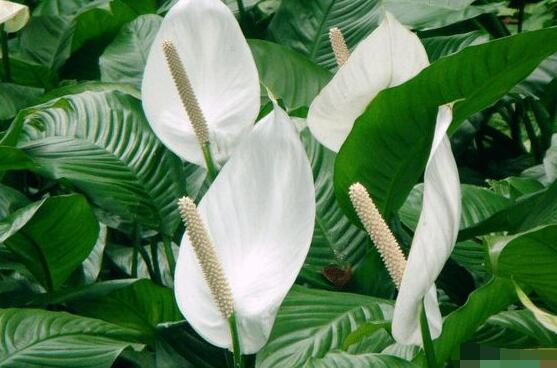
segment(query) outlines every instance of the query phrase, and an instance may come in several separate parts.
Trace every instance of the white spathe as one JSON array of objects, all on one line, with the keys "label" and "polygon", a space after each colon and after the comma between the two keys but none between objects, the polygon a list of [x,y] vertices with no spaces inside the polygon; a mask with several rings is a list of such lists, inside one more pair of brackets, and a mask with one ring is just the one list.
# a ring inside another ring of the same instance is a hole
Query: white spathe
[{"label": "white spathe", "polygon": [[459,177],[456,164],[446,132],[452,120],[452,112],[450,106],[442,106],[438,113],[432,147],[425,171],[424,180],[423,206],[413,239],[401,285],[394,309],[392,327],[393,336],[399,343],[421,345],[422,341],[420,329],[419,314],[422,301],[425,295],[425,304],[429,327],[432,338],[436,338],[440,335],[442,328],[442,319],[437,302],[435,281],[452,251],[458,235],[461,211],[461,198]]},{"label": "white spathe", "polygon": [[29,9],[27,6],[17,3],[8,1],[0,0],[0,25],[4,25],[4,29],[7,33],[11,33],[16,32],[25,26],[29,20],[30,15],[29,13]]},{"label": "white spathe", "polygon": [[[294,125],[284,111],[275,106],[274,111],[259,122],[223,168],[199,204],[198,210],[211,238],[231,288],[234,302],[234,309],[238,325],[242,354],[256,353],[266,342],[271,331],[278,308],[294,282],[308,253],[314,227],[315,209],[315,195],[311,167]],[[217,308],[186,234],[182,240],[175,275],[175,292],[178,305],[184,316],[196,331],[209,342],[220,347],[231,348],[231,340],[228,323]]]},{"label": "white spathe", "polygon": [[369,36],[359,43],[350,56],[348,60],[337,72],[332,79],[321,91],[312,103],[308,112],[307,122],[309,128],[318,141],[331,150],[337,153],[350,132],[356,119],[362,114],[369,103],[378,93],[387,88],[401,84],[415,76],[429,64],[427,54],[418,37],[397,21],[390,13],[386,12],[384,19],[381,23]]},{"label": "white spathe", "polygon": [[202,150],[193,130],[188,116],[182,104],[162,50],[162,41],[169,40],[174,44],[183,63],[202,111],[207,121],[213,159],[221,165],[229,158],[237,145],[251,130],[258,114],[260,103],[260,94],[258,74],[253,57],[239,26],[231,11],[219,0],[180,0],[171,9],[165,17],[150,50],[144,74],[142,86],[142,98],[144,110],[154,132],[166,146],[184,160],[205,166]]},{"label": "white spathe", "polygon": [[[448,105],[439,108],[433,142],[425,173],[423,206],[394,310],[392,325],[393,336],[401,344],[422,344],[419,320],[419,313],[424,296],[428,323],[433,338],[439,337],[442,326],[442,320],[437,301],[435,281],[454,247],[458,231],[460,218],[460,186],[458,172],[446,133],[452,119],[452,110]],[[309,109],[307,121],[312,134],[325,146],[337,153],[348,136],[356,120],[378,93],[387,88],[399,85],[414,77],[429,64],[427,54],[418,37],[395,19],[390,13],[386,12],[384,19],[377,29],[359,44],[346,62],[316,98]]]}]

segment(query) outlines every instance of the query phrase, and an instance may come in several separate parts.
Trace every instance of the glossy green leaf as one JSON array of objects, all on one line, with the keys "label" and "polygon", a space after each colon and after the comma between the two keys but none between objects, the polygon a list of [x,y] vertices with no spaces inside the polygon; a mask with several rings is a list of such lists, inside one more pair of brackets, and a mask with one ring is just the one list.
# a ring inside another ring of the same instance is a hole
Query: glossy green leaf
[{"label": "glossy green leaf", "polygon": [[2,105],[0,105],[0,120],[6,120],[14,117],[20,109],[24,108],[33,104],[44,91],[42,88],[24,86],[8,83],[0,83],[0,101],[2,101]]},{"label": "glossy green leaf", "polygon": [[[142,256],[137,252],[135,252],[133,246],[123,246],[109,243],[104,253],[107,255],[107,260],[112,263],[115,268],[120,272],[129,277],[146,278],[150,277],[147,266]],[[162,284],[168,287],[173,287],[174,282],[173,278],[174,276],[171,272],[165,252],[163,244],[159,241],[157,244],[157,249],[159,264],[162,276]],[[174,243],[172,243],[172,247],[175,259],[178,257],[179,247]],[[132,275],[133,259],[135,255],[137,266],[137,275]],[[146,253],[150,254],[150,245],[145,245],[144,249]]]},{"label": "glossy green leaf", "polygon": [[557,345],[557,335],[546,329],[536,320],[531,312],[527,310],[510,310],[501,312],[490,317],[486,322],[476,333],[473,339],[476,343],[503,348],[520,349],[527,349],[546,347],[550,348]]},{"label": "glossy green leaf", "polygon": [[102,81],[108,82],[129,83],[140,89],[144,70],[149,51],[162,21],[162,17],[155,15],[143,15],[122,27],[117,36],[105,50],[99,59],[101,78]]},{"label": "glossy green leaf", "polygon": [[93,319],[77,316],[62,312],[54,312],[30,309],[2,309],[0,313],[0,329],[3,337],[0,346],[0,358],[1,366],[5,368],[42,368],[47,365],[51,367],[100,368],[109,368],[121,352],[136,341],[138,335],[133,331],[129,330],[104,322]]},{"label": "glossy green leaf", "polygon": [[[475,186],[466,184],[461,185],[462,203],[462,210],[460,228],[461,230],[472,226],[488,218],[495,213],[511,205],[512,201],[485,188]],[[423,189],[423,184],[418,184],[413,188],[399,212],[402,223],[415,231],[422,205]]]},{"label": "glossy green leaf", "polygon": [[[436,356],[438,362],[445,362],[459,349],[461,344],[469,340],[480,326],[491,316],[505,309],[510,304],[516,300],[516,297],[512,283],[506,279],[494,278],[470,294],[468,301],[464,305],[448,315],[444,320],[443,325],[443,330],[439,338],[434,341]],[[423,361],[423,353],[418,359],[418,361]]]},{"label": "glossy green leaf", "polygon": [[78,94],[85,92],[99,92],[116,91],[130,95],[137,99],[141,99],[140,93],[136,88],[128,84],[120,83],[105,83],[97,81],[88,81],[84,82],[68,83],[51,90],[42,96],[38,101],[42,104],[60,97]]},{"label": "glossy green leaf", "polygon": [[329,351],[341,348],[343,340],[360,325],[366,322],[383,320],[391,318],[392,310],[391,302],[376,298],[353,294],[313,290],[295,286],[290,292],[284,301],[280,309],[268,343],[257,355],[256,367],[260,368],[281,366],[290,367],[302,367],[311,358],[324,358]]},{"label": "glossy green leaf", "polygon": [[[102,92],[85,92],[58,99],[25,112],[18,116],[21,133],[15,123],[5,139],[9,140],[18,137],[17,146],[39,167],[38,172],[48,177],[69,183],[88,196],[95,205],[127,221],[137,221],[142,225],[172,235],[180,220],[175,203],[176,199],[185,193],[185,178],[180,160],[162,145],[151,130],[143,114],[140,102],[130,96],[117,92],[107,90]],[[6,164],[0,160],[0,170]]]},{"label": "glossy green leaf", "polygon": [[489,36],[479,31],[474,31],[468,33],[445,36],[441,36],[425,38],[421,40],[427,52],[430,62],[432,62],[442,57],[455,53],[468,46],[481,44],[486,42],[489,40]]},{"label": "glossy green leaf", "polygon": [[531,287],[540,295],[555,305],[557,305],[557,263],[557,229],[557,225],[550,225],[512,236],[501,238],[490,247],[490,257],[494,273],[502,277],[512,278],[518,282],[524,283]]},{"label": "glossy green leaf", "polygon": [[29,199],[24,195],[18,191],[10,187],[0,184],[0,220],[2,220],[11,213],[12,213],[18,209],[23,207],[29,204]]},{"label": "glossy green leaf", "polygon": [[[46,89],[47,90],[54,88],[58,82],[58,78],[55,72],[54,72],[47,67],[10,55],[10,66],[12,82],[21,85]],[[0,67],[0,79],[4,81],[4,69]]]},{"label": "glossy green leaf", "polygon": [[[86,44],[85,53],[99,54],[114,37],[122,25],[135,19],[138,15],[155,12],[155,0],[97,0],[93,1],[79,0],[46,0],[40,2],[34,11],[33,16],[28,26],[23,29],[18,38],[19,52],[24,59],[43,65],[56,71],[60,70],[72,55]],[[89,65],[78,65],[80,69],[85,69]],[[93,60],[99,56],[94,54]],[[96,69],[98,65],[92,65]]]},{"label": "glossy green leaf", "polygon": [[525,77],[546,57],[557,50],[557,27],[516,35],[477,46],[469,47],[456,54],[440,59],[424,70],[416,77],[402,85],[381,92],[358,119],[338,155],[335,164],[335,192],[345,212],[355,217],[348,196],[348,187],[355,182],[360,182],[367,188],[381,212],[388,217],[400,207],[424,170],[432,140],[438,106],[455,101],[453,127],[457,125],[470,115],[492,104],[505,94],[512,86]]},{"label": "glossy green leaf", "polygon": [[102,264],[104,252],[105,246],[106,248],[107,234],[108,230],[106,225],[100,223],[100,229],[99,234],[97,240],[93,249],[89,255],[82,264],[80,275],[83,283],[87,284],[94,283],[97,279],[101,271]]},{"label": "glossy green leaf", "polygon": [[470,238],[474,236],[503,231],[514,233],[531,229],[541,225],[557,223],[557,181],[544,189],[522,197],[513,204],[495,213],[491,216],[478,224],[466,229],[459,233],[459,239],[462,240]]},{"label": "glossy green leaf", "polygon": [[34,275],[41,284],[49,290],[58,289],[77,267],[87,258],[94,246],[99,232],[99,225],[91,209],[83,196],[74,194],[64,196],[50,197],[42,201],[33,203],[16,211],[0,222],[0,239]]},{"label": "glossy green leaf", "polygon": [[391,323],[387,321],[376,321],[363,324],[356,330],[350,334],[346,337],[343,343],[343,350],[347,350],[350,346],[373,334],[382,329],[390,331],[391,327]]},{"label": "glossy green leaf", "polygon": [[377,27],[382,18],[384,10],[389,10],[404,24],[412,28],[423,29],[439,27],[474,17],[480,14],[491,11],[497,8],[498,4],[492,4],[485,6],[470,6],[474,0],[461,0],[450,2],[443,0],[323,0],[311,1],[283,0],[270,25],[270,31],[274,39],[279,43],[289,47],[307,56],[311,60],[331,70],[337,66],[329,41],[328,34],[330,28],[335,27],[340,28],[344,35],[348,45],[351,49]]},{"label": "glossy green leaf", "polygon": [[373,354],[373,353],[353,355],[342,351],[333,351],[328,353],[322,358],[312,358],[302,367],[307,368],[335,368],[339,367],[354,368],[366,368],[370,367],[391,368],[403,368],[418,367],[410,362],[394,356],[383,354]]},{"label": "glossy green leaf", "polygon": [[153,339],[156,331],[156,327],[159,323],[177,321],[183,319],[174,300],[174,294],[172,290],[155,284],[149,280],[145,279],[136,282],[126,287],[118,289],[106,295],[96,298],[81,298],[70,303],[70,307],[79,314],[107,321],[123,327],[140,331],[146,339]]},{"label": "glossy green leaf", "polygon": [[227,366],[226,354],[229,354],[226,350],[218,348],[205,342],[185,321],[181,322],[160,324],[157,328],[158,337],[155,350],[157,367],[180,368],[221,368]]},{"label": "glossy green leaf", "polygon": [[315,64],[302,55],[283,46],[273,43],[261,40],[250,40],[249,45],[254,56],[259,73],[260,80],[264,86],[268,88],[275,98],[283,100],[287,109],[292,110],[302,107],[309,107],[314,98],[331,77],[331,73],[325,69]]}]

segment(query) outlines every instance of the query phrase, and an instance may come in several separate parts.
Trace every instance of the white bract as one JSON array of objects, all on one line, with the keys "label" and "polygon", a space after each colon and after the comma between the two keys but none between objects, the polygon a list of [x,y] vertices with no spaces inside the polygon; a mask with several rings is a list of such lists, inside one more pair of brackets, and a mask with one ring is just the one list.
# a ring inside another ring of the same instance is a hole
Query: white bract
[{"label": "white bract", "polygon": [[8,1],[0,0],[0,25],[4,25],[4,31],[8,33],[16,32],[22,28],[29,20],[30,15],[29,13],[29,9],[27,6],[17,3]]},{"label": "white bract", "polygon": [[165,17],[150,50],[142,84],[142,97],[145,113],[155,133],[166,146],[184,160],[205,166],[202,151],[189,118],[182,104],[162,49],[163,42],[170,41],[175,47],[187,73],[200,108],[206,118],[213,157],[219,164],[224,163],[231,155],[236,146],[251,130],[258,114],[260,103],[260,95],[258,74],[251,52],[236,20],[228,7],[218,0],[180,0],[171,9]]},{"label": "white bract", "polygon": [[[311,168],[302,144],[292,123],[284,111],[275,106],[274,111],[258,123],[223,168],[199,204],[198,209],[202,220],[206,227],[231,290],[242,353],[249,354],[257,352],[267,341],[279,306],[294,282],[308,253],[314,227],[315,209],[315,195]],[[178,305],[187,320],[200,335],[214,345],[230,349],[232,345],[228,322],[218,309],[195,255],[188,236],[184,236],[180,249],[175,276],[175,292]]]},{"label": "white bract", "polygon": [[[424,298],[432,338],[439,337],[442,321],[437,301],[434,282],[453,249],[458,232],[460,216],[460,186],[457,168],[446,133],[452,119],[452,112],[450,106],[441,106],[438,114],[433,142],[425,173],[423,207],[410,251],[395,307],[392,326],[393,335],[399,343],[420,345],[422,342],[419,323],[419,309]],[[360,42],[347,60],[315,99],[310,107],[307,121],[312,134],[324,145],[337,153],[351,130],[355,121],[379,92],[387,88],[402,84],[416,75],[429,64],[426,52],[418,37],[401,24],[387,11],[381,24],[367,38]]]}]

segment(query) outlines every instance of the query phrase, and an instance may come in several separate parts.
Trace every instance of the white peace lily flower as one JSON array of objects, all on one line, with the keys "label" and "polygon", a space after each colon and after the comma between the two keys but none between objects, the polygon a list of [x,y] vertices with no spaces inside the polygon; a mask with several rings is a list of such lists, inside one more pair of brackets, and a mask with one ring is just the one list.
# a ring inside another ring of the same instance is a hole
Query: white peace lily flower
[{"label": "white peace lily flower", "polygon": [[[411,32],[397,21],[390,13],[386,12],[384,19],[380,25],[366,38],[360,42],[330,81],[321,91],[312,103],[308,112],[307,123],[313,135],[325,146],[337,153],[350,132],[355,121],[363,112],[372,99],[383,90],[403,83],[415,76],[429,64],[426,52],[418,38]],[[337,35],[332,31],[331,40],[336,43]],[[336,56],[345,52],[337,51]],[[336,60],[346,58],[342,56]]]},{"label": "white peace lily flower", "polygon": [[17,3],[8,1],[0,0],[0,25],[4,25],[4,31],[8,33],[16,32],[25,26],[29,20],[30,15],[29,13],[29,9],[27,6]]},{"label": "white peace lily flower", "polygon": [[214,160],[221,164],[228,159],[237,145],[251,130],[259,112],[260,96],[258,73],[251,52],[236,20],[228,7],[218,0],[180,0],[171,9],[165,17],[149,53],[142,84],[142,97],[145,113],[155,133],[166,146],[184,160],[206,166],[201,147],[192,125],[191,116],[186,112],[169,67],[169,62],[162,47],[164,43],[173,45],[184,68],[194,93],[193,97],[197,103],[207,126],[208,138]]},{"label": "white peace lily flower", "polygon": [[[437,302],[435,281],[454,247],[459,227],[460,213],[460,186],[457,168],[446,133],[452,119],[452,109],[448,106],[441,106],[438,113],[433,142],[425,173],[423,207],[399,289],[392,324],[392,333],[398,343],[421,345],[422,341],[419,323],[419,313],[424,296],[427,317],[432,338],[438,337],[441,331],[442,319]],[[314,136],[324,145],[335,152],[339,150],[351,130],[356,119],[378,93],[387,88],[402,84],[416,75],[429,64],[426,52],[418,37],[411,32],[387,12],[384,19],[377,29],[358,45],[349,57],[336,57],[343,62],[335,76],[313,101],[308,114],[308,125]],[[405,262],[397,261],[395,265],[386,265],[394,270]],[[336,31],[331,33],[331,40],[335,43],[338,36]],[[342,43],[337,43],[335,49],[342,48]]]},{"label": "white peace lily flower", "polygon": [[[286,113],[276,106],[274,111],[258,123],[223,168],[198,206],[200,217],[207,230],[207,237],[213,245],[216,257],[203,253],[198,259],[191,243],[204,238],[203,234],[183,238],[177,263],[175,278],[175,292],[178,305],[184,316],[196,331],[209,342],[217,346],[230,349],[232,344],[227,318],[230,314],[227,297],[218,297],[222,293],[231,296],[235,318],[237,322],[242,354],[256,353],[267,342],[279,306],[294,282],[308,253],[314,227],[315,209],[315,196],[311,167],[296,130]],[[212,276],[215,262],[210,259],[218,259],[226,277]],[[199,258],[209,259],[204,266],[200,264]]]}]

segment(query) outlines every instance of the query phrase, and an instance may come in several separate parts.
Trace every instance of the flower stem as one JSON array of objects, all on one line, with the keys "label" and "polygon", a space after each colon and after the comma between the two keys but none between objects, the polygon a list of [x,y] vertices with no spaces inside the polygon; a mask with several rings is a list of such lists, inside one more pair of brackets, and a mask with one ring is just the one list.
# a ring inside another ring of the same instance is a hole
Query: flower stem
[{"label": "flower stem", "polygon": [[9,56],[8,43],[8,36],[4,29],[4,25],[0,25],[0,39],[2,55],[2,59],[4,72],[4,76],[3,81],[6,82],[11,82],[11,76]]},{"label": "flower stem", "polygon": [[246,15],[245,8],[242,0],[236,0],[238,7],[238,9],[241,23],[242,22],[244,22],[246,18],[245,19]]},{"label": "flower stem", "polygon": [[215,179],[218,173],[218,171],[214,162],[211,152],[210,147],[210,143],[206,143],[202,145],[202,149],[204,157],[208,172],[208,177],[212,183]]},{"label": "flower stem", "polygon": [[174,277],[175,267],[176,262],[172,248],[172,245],[169,237],[164,235],[163,240],[164,248],[166,257],[168,262],[170,272],[172,276],[173,277]]},{"label": "flower stem", "polygon": [[162,277],[158,256],[158,244],[154,239],[150,244],[151,257],[153,266],[153,271],[155,278],[155,282],[162,285]]},{"label": "flower stem", "polygon": [[434,348],[430,332],[426,313],[425,308],[424,300],[422,300],[422,304],[420,310],[420,323],[422,338],[423,346],[427,362],[427,368],[437,368],[437,365]]},{"label": "flower stem", "polygon": [[229,319],[229,323],[232,340],[233,346],[234,368],[243,368],[245,367],[242,355],[241,353],[239,337],[235,314],[232,314]]}]

